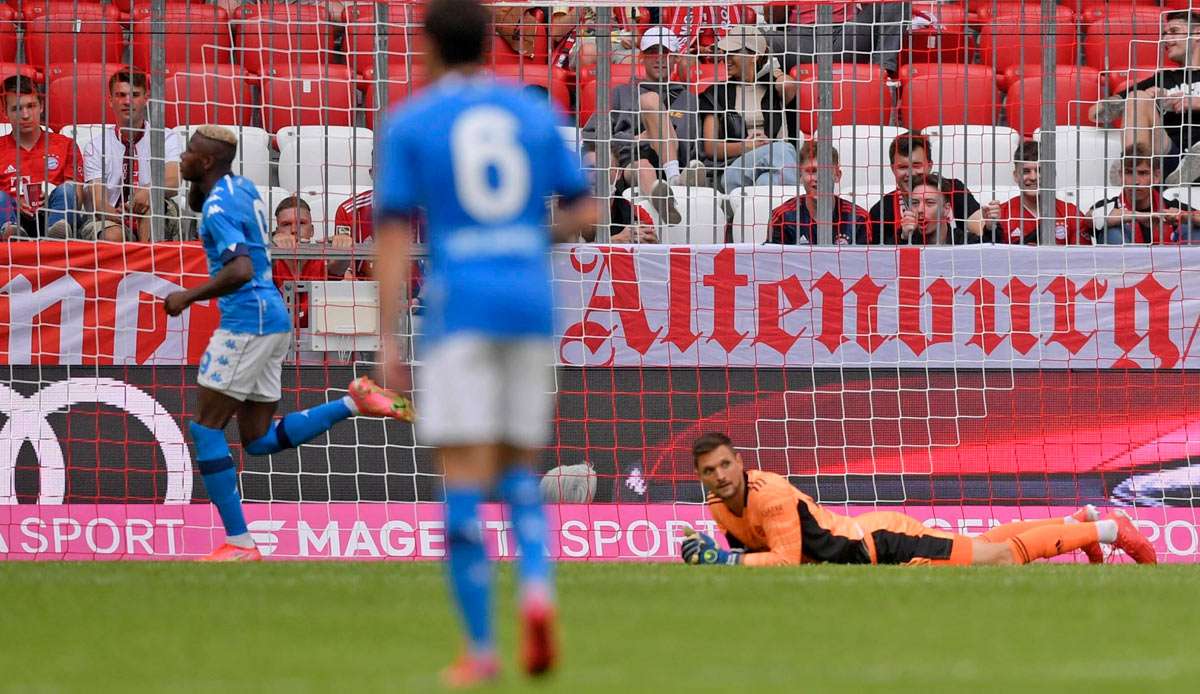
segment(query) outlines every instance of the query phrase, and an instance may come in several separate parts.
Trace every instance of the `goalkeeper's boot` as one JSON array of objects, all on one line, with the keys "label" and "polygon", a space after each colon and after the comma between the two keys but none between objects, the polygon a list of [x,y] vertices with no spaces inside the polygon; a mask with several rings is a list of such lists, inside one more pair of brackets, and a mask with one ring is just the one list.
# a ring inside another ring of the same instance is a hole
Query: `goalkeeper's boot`
[{"label": "goalkeeper's boot", "polygon": [[229,562],[252,561],[262,561],[263,558],[261,552],[255,547],[245,548],[225,543],[209,554],[199,560],[206,562]]},{"label": "goalkeeper's boot", "polygon": [[[1100,519],[1099,512],[1094,505],[1088,503],[1070,516],[1079,523],[1094,522]],[[1099,564],[1104,563],[1105,557],[1100,543],[1096,542],[1085,546],[1081,548],[1090,563],[1095,564]]]},{"label": "goalkeeper's boot", "polygon": [[464,652],[457,660],[441,672],[441,679],[444,686],[453,689],[465,689],[485,685],[499,679],[500,672],[499,663],[494,654],[485,656]]},{"label": "goalkeeper's boot", "polygon": [[1152,545],[1133,523],[1129,515],[1122,510],[1117,510],[1107,515],[1106,520],[1111,520],[1116,522],[1118,530],[1117,538],[1113,544],[1115,548],[1122,550],[1139,564],[1157,564],[1156,553]]},{"label": "goalkeeper's boot", "polygon": [[406,422],[413,422],[414,412],[411,401],[406,397],[393,392],[376,384],[368,376],[361,376],[353,381],[348,387],[349,394],[358,409],[359,413],[363,415],[394,418]]},{"label": "goalkeeper's boot", "polygon": [[523,637],[522,648],[522,664],[526,673],[531,676],[541,676],[553,670],[557,657],[557,649],[555,639],[555,614],[553,604],[546,598],[524,599],[521,609],[521,617]]}]

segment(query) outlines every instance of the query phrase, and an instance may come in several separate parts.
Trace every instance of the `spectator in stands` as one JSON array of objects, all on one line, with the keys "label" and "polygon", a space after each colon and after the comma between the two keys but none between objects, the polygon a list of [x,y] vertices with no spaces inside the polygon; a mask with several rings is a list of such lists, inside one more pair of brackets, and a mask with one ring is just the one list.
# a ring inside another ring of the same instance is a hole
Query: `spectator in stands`
[{"label": "spectator in stands", "polygon": [[[295,249],[302,245],[311,244],[315,233],[310,205],[300,195],[292,195],[279,202],[274,211],[275,228],[272,234],[272,246],[282,249]],[[277,286],[283,291],[283,282],[339,280],[347,275],[348,261],[329,261],[322,259],[303,260],[295,259],[278,259],[273,262],[272,274]],[[308,327],[309,295],[303,291],[296,291],[293,297],[284,296],[293,307],[293,314],[296,327]],[[351,237],[344,235],[341,244],[348,245]],[[329,241],[334,243],[335,234]]]},{"label": "spectator in stands", "polygon": [[[1039,183],[1040,179],[1039,144],[1035,141],[1025,141],[1015,150],[1013,178],[1021,190],[1020,194],[1003,203],[993,200],[971,215],[966,224],[968,233],[984,242],[1035,245],[1039,244]],[[1060,245],[1092,244],[1091,227],[1076,206],[1068,202],[1055,199],[1055,244]]]},{"label": "spectator in stands", "polygon": [[[334,233],[330,238],[331,246],[336,249],[350,249],[356,244],[368,242],[373,236],[373,190],[365,190],[343,201],[337,208],[334,218]],[[370,277],[372,263],[367,259],[356,264],[353,274],[358,277]],[[349,267],[349,261],[331,261],[330,274],[342,276]],[[345,267],[341,267],[337,263],[344,263]],[[375,176],[372,168],[371,175]]]},{"label": "spectator in stands", "polygon": [[935,174],[913,176],[909,193],[903,198],[906,202],[900,218],[897,243],[916,245],[944,245],[964,242],[953,206],[954,189],[950,181]]},{"label": "spectator in stands", "polygon": [[[646,31],[640,42],[640,58],[647,78],[616,86],[612,91],[609,114],[615,166],[623,173],[617,182],[619,195],[625,188],[636,185],[640,196],[653,205],[661,221],[676,225],[682,218],[675,205],[670,186],[694,179],[684,179],[679,163],[695,156],[698,125],[698,102],[684,83],[670,81],[670,56],[679,49],[678,38],[667,27],[657,26]],[[594,152],[599,143],[598,125],[601,114],[594,114],[581,133],[587,164],[594,166]]]},{"label": "spectator in stands", "polygon": [[622,197],[617,196],[612,198],[610,209],[610,243],[616,244],[639,243],[658,243],[658,238],[652,217],[643,207]]},{"label": "spectator in stands", "polygon": [[[144,73],[123,70],[113,74],[108,83],[111,107],[118,120],[117,124],[107,127],[83,148],[84,166],[90,204],[95,213],[94,218],[83,226],[80,233],[82,238],[115,241],[134,240],[145,242],[158,239],[151,239],[151,214],[164,215],[164,239],[177,239],[179,232],[179,208],[173,199],[179,187],[179,163],[184,144],[179,134],[172,130],[165,130],[165,176],[162,182],[152,182],[150,132],[147,126],[147,109],[150,98],[148,81]],[[152,212],[150,187],[153,183],[163,188],[165,204],[163,209]]]},{"label": "spectator in stands", "polygon": [[671,29],[681,39],[680,52],[690,54],[704,54],[713,53],[720,39],[732,29],[754,23],[754,13],[747,4],[699,4],[687,6],[665,6],[660,9],[660,22]]},{"label": "spectator in stands", "polygon": [[[910,19],[909,7],[904,3],[864,3],[840,2],[831,4],[832,22],[826,30],[830,38],[833,62],[876,62],[893,74],[897,70],[905,23]],[[817,5],[769,5],[764,8],[767,27],[764,31],[773,54],[780,57],[784,70],[789,73],[796,65],[815,62],[818,53],[817,41],[821,29],[817,22]]]},{"label": "spectator in stands", "polygon": [[[912,133],[903,133],[893,140],[888,149],[890,167],[895,179],[897,188],[884,196],[869,212],[875,243],[889,244],[906,243],[901,234],[900,222],[905,213],[911,190],[910,179],[931,173],[930,148],[928,137]],[[945,187],[953,211],[954,239],[965,239],[965,223],[981,206],[962,181],[937,177]]]},{"label": "spectator in stands", "polygon": [[1200,212],[1177,200],[1164,199],[1160,191],[1162,176],[1162,161],[1147,144],[1137,143],[1126,149],[1122,158],[1122,190],[1120,195],[1096,203],[1087,211],[1093,220],[1096,237],[1109,244],[1139,243],[1143,244],[1190,243],[1200,238],[1193,230],[1200,221]]},{"label": "spectator in stands", "polygon": [[[1200,12],[1183,10],[1166,13],[1162,28],[1162,43],[1165,56],[1184,67],[1161,69],[1154,75],[1102,101],[1091,108],[1089,113],[1092,119],[1103,124],[1113,124],[1118,117],[1123,119],[1123,147],[1127,149],[1134,145],[1141,145],[1160,158],[1163,176],[1171,175],[1180,164],[1181,156],[1200,143],[1200,38],[1193,39],[1193,33],[1200,33]],[[1182,180],[1188,182],[1195,179],[1193,175],[1187,175]]]},{"label": "spectator in stands", "polygon": [[702,156],[708,161],[723,168],[723,191],[728,192],[747,185],[795,185],[797,181],[797,152],[794,144],[799,132],[794,104],[799,85],[785,75],[775,60],[769,57],[766,41],[756,27],[736,27],[717,42],[718,48],[725,52],[729,73],[729,81],[712,85],[700,96]]},{"label": "spectator in stands", "polygon": [[[799,156],[800,180],[805,190],[805,194],[792,197],[774,209],[770,217],[768,243],[777,244],[812,244],[817,242],[818,156],[816,141],[809,141],[800,147]],[[844,198],[833,196],[833,241],[839,244],[867,244],[871,242],[871,231],[868,212]],[[837,149],[832,147],[833,179],[836,186],[842,176]]]},{"label": "spectator in stands", "polygon": [[[45,130],[42,126],[43,100],[34,82],[29,77],[13,75],[3,81],[3,97],[12,132],[0,138],[0,211],[0,240],[21,236],[34,237],[43,235],[66,239],[75,228],[79,209],[76,184],[83,180],[83,158],[72,138]],[[46,189],[52,185],[53,189],[47,196]]]}]

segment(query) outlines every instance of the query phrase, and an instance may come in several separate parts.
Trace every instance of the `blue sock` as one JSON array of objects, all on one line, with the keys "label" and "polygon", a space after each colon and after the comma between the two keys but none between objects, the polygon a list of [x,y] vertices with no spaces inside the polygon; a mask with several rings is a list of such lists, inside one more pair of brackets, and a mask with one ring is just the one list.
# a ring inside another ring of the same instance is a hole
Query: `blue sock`
[{"label": "blue sock", "polygon": [[352,402],[347,396],[302,411],[292,412],[277,420],[272,428],[261,437],[245,446],[246,452],[255,455],[267,455],[298,446],[329,430],[334,424],[353,415]]},{"label": "blue sock", "polygon": [[232,537],[248,533],[238,490],[238,474],[223,431],[214,429],[190,421],[189,428],[197,453],[197,463],[210,499],[217,509],[222,520],[227,536]]},{"label": "blue sock", "polygon": [[507,470],[500,479],[499,486],[500,497],[509,506],[518,548],[521,554],[518,566],[519,583],[523,589],[534,587],[550,590],[552,579],[551,564],[546,555],[547,524],[541,502],[539,486],[536,477],[528,468],[517,466]]},{"label": "blue sock", "polygon": [[487,652],[493,650],[493,640],[491,620],[491,569],[483,546],[478,510],[483,494],[478,488],[447,488],[445,496],[445,514],[447,545],[447,568],[453,596],[463,619],[473,652]]}]

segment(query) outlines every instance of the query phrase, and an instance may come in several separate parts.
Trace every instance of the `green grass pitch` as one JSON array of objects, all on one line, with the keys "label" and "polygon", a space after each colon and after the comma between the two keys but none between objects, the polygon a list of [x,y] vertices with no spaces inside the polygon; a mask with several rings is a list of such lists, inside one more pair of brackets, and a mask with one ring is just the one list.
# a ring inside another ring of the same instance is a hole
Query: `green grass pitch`
[{"label": "green grass pitch", "polygon": [[[499,631],[506,670],[498,691],[580,692],[801,691],[1087,691],[1193,691],[1200,680],[1200,621],[1195,617],[1200,574],[1197,566],[1061,565],[974,569],[821,566],[770,570],[672,565],[568,564],[559,567],[564,657],[559,673],[532,686],[514,668],[515,631],[511,566],[500,569]],[[260,565],[203,565],[192,563],[9,563],[0,563],[0,690],[19,692],[235,691],[240,692],[417,692],[437,690],[436,672],[455,652],[459,641],[438,564],[384,563],[267,563]]]}]

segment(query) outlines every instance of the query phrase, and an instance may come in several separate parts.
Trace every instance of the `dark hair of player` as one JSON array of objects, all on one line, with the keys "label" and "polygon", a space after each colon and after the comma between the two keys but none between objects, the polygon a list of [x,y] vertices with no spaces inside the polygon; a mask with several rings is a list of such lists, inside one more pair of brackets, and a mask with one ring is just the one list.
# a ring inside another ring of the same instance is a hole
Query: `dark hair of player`
[{"label": "dark hair of player", "polygon": [[274,214],[276,217],[284,210],[292,208],[300,208],[311,213],[311,209],[308,203],[299,195],[292,195],[281,200],[275,209]]},{"label": "dark hair of player", "polygon": [[430,40],[432,49],[447,68],[482,62],[489,33],[490,16],[487,9],[477,0],[430,0],[426,7],[424,25],[424,32]]},{"label": "dark hair of player", "polygon": [[136,89],[140,89],[143,93],[147,91],[148,87],[148,82],[145,74],[138,71],[121,70],[113,74],[108,81],[108,88],[110,95],[118,83],[126,83]]},{"label": "dark hair of player", "polygon": [[890,163],[894,163],[898,156],[909,158],[915,150],[923,150],[928,156],[930,149],[930,145],[928,137],[924,135],[909,132],[901,134],[895,137],[891,143],[888,151]]},{"label": "dark hair of player", "polygon": [[13,75],[5,79],[2,86],[4,95],[15,95],[19,96],[28,95],[35,95],[41,102],[41,95],[35,82],[27,76],[21,75]]},{"label": "dark hair of player", "polygon": [[732,441],[726,434],[718,432],[710,432],[703,435],[696,439],[692,447],[692,452],[694,464],[698,462],[699,457],[713,451],[722,446],[728,447],[732,452],[734,449]]}]

